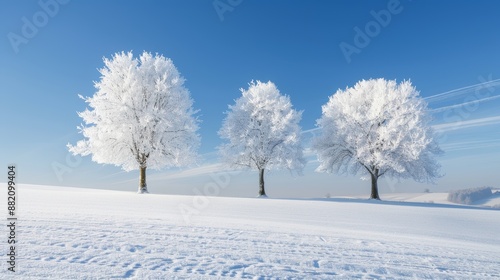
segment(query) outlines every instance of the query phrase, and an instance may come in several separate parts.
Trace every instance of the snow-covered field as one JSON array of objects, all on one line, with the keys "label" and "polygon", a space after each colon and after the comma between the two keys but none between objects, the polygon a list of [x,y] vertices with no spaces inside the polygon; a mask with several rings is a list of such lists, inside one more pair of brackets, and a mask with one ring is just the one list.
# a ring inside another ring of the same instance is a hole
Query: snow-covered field
[{"label": "snow-covered field", "polygon": [[[335,198],[328,200],[299,200],[177,196],[169,195],[141,195],[126,192],[24,185],[19,186],[18,264],[17,279],[103,279],[124,278],[147,279],[223,279],[232,277],[251,279],[500,279],[500,211],[484,208],[461,206],[440,203],[445,194],[419,194],[381,195],[394,202],[380,202],[357,199]],[[0,279],[14,279],[7,270],[5,241]],[[0,197],[2,208],[6,214],[6,193],[5,188]],[[3,237],[8,234],[5,220]]]}]

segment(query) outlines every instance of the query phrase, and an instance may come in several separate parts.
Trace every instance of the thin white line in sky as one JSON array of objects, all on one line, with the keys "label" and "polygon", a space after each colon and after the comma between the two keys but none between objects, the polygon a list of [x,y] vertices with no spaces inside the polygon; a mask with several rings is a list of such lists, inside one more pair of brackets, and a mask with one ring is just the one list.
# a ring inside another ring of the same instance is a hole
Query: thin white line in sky
[{"label": "thin white line in sky", "polygon": [[425,97],[424,98],[427,102],[431,102],[438,101],[453,97],[462,94],[470,92],[475,90],[479,87],[483,88],[488,87],[493,87],[499,85],[500,85],[500,79],[496,79],[496,80],[487,81],[485,82],[456,89],[437,94],[431,96]]}]

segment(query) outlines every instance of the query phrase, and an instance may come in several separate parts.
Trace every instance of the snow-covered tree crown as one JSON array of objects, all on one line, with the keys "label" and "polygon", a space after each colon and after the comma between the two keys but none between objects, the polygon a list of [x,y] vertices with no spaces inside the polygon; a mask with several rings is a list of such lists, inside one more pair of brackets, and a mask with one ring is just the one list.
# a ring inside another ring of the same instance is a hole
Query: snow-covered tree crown
[{"label": "snow-covered tree crown", "polygon": [[301,131],[299,124],[301,117],[301,113],[294,110],[288,96],[281,95],[275,84],[270,81],[266,83],[252,81],[247,90],[240,89],[242,96],[236,100],[234,105],[230,105],[222,127],[219,132],[220,137],[229,142],[219,148],[224,161],[235,167],[245,167],[261,169],[272,168],[287,168],[293,170],[301,170],[304,165],[300,135]]},{"label": "snow-covered tree crown", "polygon": [[395,80],[375,79],[359,81],[354,87],[337,91],[322,108],[322,117],[317,121],[317,125],[322,129],[322,133],[314,140],[313,147],[317,152],[320,163],[317,171],[324,172],[351,172],[355,174],[361,167],[373,175],[376,170],[377,177],[386,174],[393,177],[410,178],[420,181],[430,181],[439,176],[439,164],[435,161],[433,156],[442,152],[433,138],[433,132],[429,124],[430,120],[425,101],[419,97],[419,93],[412,85],[410,81],[404,81],[398,85]]},{"label": "snow-covered tree crown", "polygon": [[86,124],[78,127],[85,139],[80,141],[74,146],[68,144],[69,150],[75,154],[88,155],[92,154],[92,159],[98,163],[118,165],[127,171],[145,167],[157,169],[167,166],[181,166],[192,162],[196,156],[196,150],[199,145],[199,137],[196,133],[198,127],[189,92],[184,86],[184,80],[170,59],[158,54],[154,56],[150,53],[144,51],[139,58],[134,58],[132,52],[124,53],[117,53],[110,59],[104,58],[104,67],[98,70],[101,74],[100,80],[94,84],[97,90],[93,97],[82,97],[90,108],[78,114]]}]

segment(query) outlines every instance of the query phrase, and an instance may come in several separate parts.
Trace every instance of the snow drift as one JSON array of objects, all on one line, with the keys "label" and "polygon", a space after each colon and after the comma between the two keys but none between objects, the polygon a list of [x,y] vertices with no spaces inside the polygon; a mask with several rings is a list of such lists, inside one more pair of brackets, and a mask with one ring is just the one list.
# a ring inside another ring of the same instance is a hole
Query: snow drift
[{"label": "snow drift", "polygon": [[[355,278],[440,279],[499,279],[500,273],[500,211],[483,208],[426,203],[382,202],[370,200],[348,199],[297,200],[178,196],[170,195],[140,195],[125,192],[70,188],[20,185],[19,190],[19,270],[16,274],[18,279],[104,279],[123,278],[146,279],[225,279],[230,277],[245,279],[351,279]],[[11,279],[12,274],[4,269],[0,273],[0,279]],[[6,210],[5,195],[3,191],[0,198]]]},{"label": "snow drift", "polygon": [[465,189],[450,191],[448,197],[448,201],[456,203],[470,205],[477,201],[486,199],[492,196],[492,191],[490,187],[482,187],[478,188]]}]

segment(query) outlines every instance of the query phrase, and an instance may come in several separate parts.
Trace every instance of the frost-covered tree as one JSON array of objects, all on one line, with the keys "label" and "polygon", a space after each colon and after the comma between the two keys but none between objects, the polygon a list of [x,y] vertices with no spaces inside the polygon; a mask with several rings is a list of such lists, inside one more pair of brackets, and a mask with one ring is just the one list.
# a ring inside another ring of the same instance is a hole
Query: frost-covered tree
[{"label": "frost-covered tree", "polygon": [[184,86],[184,80],[170,59],[161,55],[145,52],[138,58],[134,58],[132,52],[115,54],[111,59],[104,58],[104,67],[99,70],[101,77],[95,84],[97,90],[93,97],[82,97],[90,108],[78,114],[86,124],[78,127],[84,138],[73,145],[68,144],[69,150],[76,155],[92,155],[92,160],[101,164],[111,164],[122,167],[125,171],[140,170],[139,193],[147,192],[146,175],[146,168],[159,169],[164,167],[181,166],[192,163],[196,157],[196,151],[199,145],[198,122],[194,116],[195,112],[192,108],[193,102],[188,91]]},{"label": "frost-covered tree", "polygon": [[288,96],[281,95],[274,83],[270,82],[265,83],[251,81],[248,90],[241,89],[242,96],[236,100],[234,105],[229,105],[229,110],[218,135],[227,142],[219,147],[223,161],[234,167],[253,169],[259,171],[259,196],[265,196],[264,179],[264,173],[265,169],[285,168],[300,172],[305,164],[300,138],[301,132],[299,124],[301,113],[294,110]]},{"label": "frost-covered tree", "polygon": [[377,180],[383,175],[395,178],[409,178],[419,181],[426,181],[431,182],[439,176],[439,166],[434,157],[442,152],[437,143],[433,138],[433,132],[429,124],[430,119],[425,101],[419,97],[419,93],[408,80],[398,84],[394,80],[376,79],[359,81],[354,87],[343,90],[339,89],[322,108],[322,117],[316,122],[323,132],[313,140],[313,148],[317,153],[320,165],[316,171],[357,174],[360,169],[371,178],[371,199],[379,199]]}]

